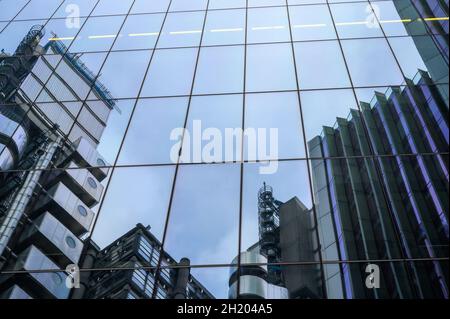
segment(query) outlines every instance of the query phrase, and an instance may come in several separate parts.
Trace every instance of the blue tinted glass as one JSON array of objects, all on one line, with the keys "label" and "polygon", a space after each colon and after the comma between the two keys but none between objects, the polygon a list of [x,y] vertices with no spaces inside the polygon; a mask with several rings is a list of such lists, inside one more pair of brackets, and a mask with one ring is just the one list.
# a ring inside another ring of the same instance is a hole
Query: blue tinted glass
[{"label": "blue tinted glass", "polygon": [[246,10],[241,9],[239,10],[217,10],[208,12],[202,44],[206,46],[211,45],[244,44],[245,38]]},{"label": "blue tinted glass", "polygon": [[254,7],[273,6],[281,6],[286,5],[286,4],[285,0],[248,0],[248,6],[250,7]]},{"label": "blue tinted glass", "polygon": [[388,45],[385,39],[366,39],[362,40],[350,40],[342,41],[343,50],[350,70],[350,74],[354,85],[357,86],[395,85],[400,85],[403,81],[402,74]]},{"label": "blue tinted glass", "polygon": [[269,44],[267,45],[252,45],[247,48],[247,73],[246,88],[247,92],[269,91],[280,90],[295,90],[296,88],[295,72],[293,63],[292,48],[290,44],[282,44],[278,45],[274,44]]},{"label": "blue tinted glass", "polygon": [[205,14],[204,12],[182,12],[178,13],[172,13],[168,14],[164,25],[158,46],[163,48],[176,47],[199,46],[201,39]]},{"label": "blue tinted glass", "polygon": [[[140,223],[151,226],[152,233],[157,239],[162,240],[166,220],[168,199],[170,195],[171,182],[174,174],[174,167],[158,167],[154,168],[146,167],[129,168],[117,169],[112,177],[110,186],[105,196],[105,200],[101,212],[93,237],[100,247],[104,247]],[[150,200],[150,198],[158,198],[158,201]],[[101,214],[104,212],[108,212],[108,214]],[[123,214],[125,210],[128,214]],[[126,188],[122,187],[126,184]]]},{"label": "blue tinted glass", "polygon": [[86,17],[90,15],[96,4],[98,0],[65,0],[64,2],[54,15],[55,18],[68,18],[70,19],[79,15],[82,17]]},{"label": "blue tinted glass", "polygon": [[[250,139],[245,141],[246,150],[245,155],[247,160],[275,160],[285,158],[298,158],[305,157],[304,143],[302,135],[302,128],[299,103],[297,93],[287,93],[248,94],[246,97],[246,103],[245,124],[248,129],[257,128],[266,130],[267,137],[265,150],[259,144],[257,153],[252,153],[252,145]],[[278,143],[277,148],[269,138],[269,134],[278,134]],[[276,133],[269,131],[274,129]],[[264,142],[264,136],[260,137]]]},{"label": "blue tinted glass", "polygon": [[[296,57],[300,87],[300,89],[315,89],[349,87],[350,83],[341,50],[337,41],[319,41],[315,42],[305,42],[294,44]],[[317,55],[320,51],[321,56],[320,61],[317,61]]]},{"label": "blue tinted glass", "polygon": [[206,0],[188,0],[190,1],[182,0],[172,0],[171,3],[169,10],[172,11],[180,11],[201,10],[206,10],[208,1]]},{"label": "blue tinted glass", "polygon": [[[216,165],[197,165],[181,167],[175,188],[173,205],[171,210],[165,247],[177,259],[189,256],[193,264],[227,264],[236,256],[238,249],[239,186],[240,176],[240,164],[218,164]],[[205,243],[200,247],[195,247],[198,242]],[[204,197],[207,192],[207,198]]]},{"label": "blue tinted glass", "polygon": [[161,96],[186,95],[190,93],[191,89],[198,51],[198,49],[168,49],[166,50],[157,50],[154,55],[143,87],[142,96]]},{"label": "blue tinted glass", "polygon": [[34,19],[47,19],[53,16],[58,8],[63,2],[63,0],[31,0],[20,12],[15,19],[19,20]]},{"label": "blue tinted glass", "polygon": [[[144,99],[139,102],[136,108],[135,113],[131,121],[129,131],[125,140],[123,148],[119,158],[119,163],[124,164],[168,164],[172,162],[170,157],[171,153],[171,147],[177,143],[170,140],[172,130],[183,126],[188,102],[187,98],[171,98],[165,99],[159,98],[157,99]],[[150,142],[154,147],[148,147]]]},{"label": "blue tinted glass", "polygon": [[373,9],[368,2],[360,2],[356,3],[346,3],[334,4],[330,6],[339,37],[344,38],[375,37],[382,37],[383,35],[376,12]]},{"label": "blue tinted glass", "polygon": [[111,15],[124,14],[128,13],[133,3],[133,0],[124,0],[118,1],[104,0],[100,0],[92,14],[93,15]]},{"label": "blue tinted glass", "polygon": [[288,21],[287,16],[287,11],[285,7],[276,7],[274,8],[256,8],[248,10],[248,25],[247,29],[248,43],[282,42],[285,42],[290,40]]},{"label": "blue tinted glass", "polygon": [[210,0],[209,3],[209,9],[218,9],[237,8],[245,8],[246,6],[246,0]]},{"label": "blue tinted glass", "polygon": [[121,31],[121,35],[117,40],[114,46],[113,50],[124,50],[145,49],[154,48],[155,45],[161,30],[164,18],[164,14],[152,14],[148,15],[129,15]]},{"label": "blue tinted glass", "polygon": [[196,76],[194,88],[194,94],[206,94],[229,93],[243,92],[244,70],[244,46],[231,46],[229,47],[220,47],[202,48],[200,51],[200,56]]},{"label": "blue tinted glass", "polygon": [[100,51],[106,51],[110,49],[117,37],[119,37],[119,32],[122,24],[126,16],[111,16],[109,17],[94,17],[88,18],[81,30],[78,34],[70,48],[71,52]]},{"label": "blue tinted glass", "polygon": [[[109,90],[115,98],[131,98],[136,97],[139,91],[153,51],[136,51],[134,52],[112,52],[109,56],[104,65],[99,78],[108,88]],[[129,63],[125,64],[122,62],[126,59],[130,59]]]},{"label": "blue tinted glass", "polygon": [[295,6],[289,8],[290,14],[290,19],[293,38],[294,41],[314,40],[331,39],[335,39],[336,35],[328,7],[323,5],[314,5],[312,6]]},{"label": "blue tinted glass", "polygon": [[0,2],[0,20],[5,21],[12,20],[24,7],[27,3],[29,1],[23,0],[6,0]]},{"label": "blue tinted glass", "polygon": [[135,0],[134,4],[131,11],[132,14],[141,13],[165,12],[166,12],[169,6],[170,2],[170,0],[154,0],[150,1],[146,0]]}]

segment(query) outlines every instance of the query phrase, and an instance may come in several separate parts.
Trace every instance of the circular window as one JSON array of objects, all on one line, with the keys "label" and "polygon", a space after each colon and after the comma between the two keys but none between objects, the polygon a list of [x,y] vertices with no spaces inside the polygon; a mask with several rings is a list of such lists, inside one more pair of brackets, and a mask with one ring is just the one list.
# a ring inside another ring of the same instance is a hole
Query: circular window
[{"label": "circular window", "polygon": [[62,276],[60,275],[62,274],[57,273],[53,273],[52,275],[52,279],[54,283],[58,285],[62,284],[63,280]]},{"label": "circular window", "polygon": [[67,245],[71,248],[75,248],[76,247],[76,243],[74,239],[72,237],[68,236],[67,236],[65,240]]},{"label": "circular window", "polygon": [[88,183],[91,187],[95,189],[97,188],[97,184],[95,180],[91,177],[88,178]]},{"label": "circular window", "polygon": [[98,158],[97,161],[97,165],[102,166],[106,166],[106,164],[104,160],[100,158]]},{"label": "circular window", "polygon": [[80,205],[78,207],[78,211],[81,216],[86,217],[88,215],[88,211],[87,210],[84,206]]}]

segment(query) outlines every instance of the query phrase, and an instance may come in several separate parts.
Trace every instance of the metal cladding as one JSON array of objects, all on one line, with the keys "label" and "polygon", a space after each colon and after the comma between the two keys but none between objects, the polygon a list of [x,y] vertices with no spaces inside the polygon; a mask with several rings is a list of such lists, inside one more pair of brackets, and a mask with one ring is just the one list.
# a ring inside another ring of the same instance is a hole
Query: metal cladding
[{"label": "metal cladding", "polygon": [[[281,260],[286,263],[319,261],[318,246],[314,234],[314,229],[313,212],[307,208],[298,198],[295,197],[280,206],[280,242]],[[290,294],[290,299],[311,299],[320,297],[322,293],[320,288],[322,284],[320,269],[319,264],[314,265],[294,265],[282,267],[282,271],[285,284]]]},{"label": "metal cladding", "polygon": [[[60,69],[49,72],[50,64],[42,53],[55,48],[61,49],[62,43],[52,43],[43,49],[39,44],[44,34],[43,27],[35,26],[29,32],[12,56],[2,56],[0,63],[0,88],[3,98],[16,104],[0,106],[0,167],[2,171],[18,168],[25,171],[2,174],[6,185],[0,188],[0,254],[3,258],[0,268],[15,270],[65,269],[67,265],[78,264],[84,245],[80,238],[90,230],[95,216],[91,208],[99,202],[103,192],[102,180],[108,175],[107,161],[96,151],[96,146],[102,134],[114,102],[108,91],[100,83],[96,83],[96,94],[106,99],[94,109],[99,120],[84,123],[85,127],[77,127],[73,134],[65,130],[75,123],[67,109],[56,101],[45,106],[28,102],[35,100],[37,79],[54,72],[68,83],[79,84],[79,89],[92,84],[93,75],[79,59],[64,59]],[[21,295],[33,298],[69,298],[70,289],[65,284],[66,275],[53,272],[32,274],[24,278],[14,274],[1,281],[0,289],[10,298]],[[80,111],[86,117],[87,108]],[[63,170],[48,170],[57,166]],[[67,53],[56,50],[54,54]]]},{"label": "metal cladding", "polygon": [[37,25],[32,27],[26,36],[19,45],[13,56],[6,56],[0,57],[0,102],[6,102],[19,87],[25,76],[27,76],[36,59],[35,51],[45,33],[43,26]]},{"label": "metal cladding", "polygon": [[[18,259],[14,266],[11,270],[22,271],[31,271],[23,275],[16,275],[14,274],[2,276],[0,284],[4,287],[12,287],[16,285],[24,291],[25,293],[33,298],[50,299],[67,299],[71,290],[66,285],[66,280],[67,276],[65,273],[56,271],[61,268],[52,261],[39,249],[32,245],[18,255]],[[40,269],[50,270],[47,272],[35,272]]]},{"label": "metal cladding", "polygon": [[[314,193],[318,200],[316,206],[322,238],[322,254],[346,259],[417,258],[449,257],[446,246],[435,244],[449,242],[448,213],[448,157],[438,153],[448,151],[449,146],[448,110],[442,97],[425,72],[420,71],[414,80],[408,80],[405,88],[393,87],[385,93],[376,93],[371,103],[360,102],[361,111],[352,110],[350,119],[338,119],[336,127],[324,127],[322,135],[309,141],[309,150],[313,158],[328,158],[312,160]],[[383,289],[369,290],[364,287],[365,269],[357,265],[330,268],[327,272],[326,284],[332,297],[341,298],[344,292],[347,298],[384,298],[396,296],[407,298],[414,296],[422,298],[448,297],[448,263],[435,261],[428,264],[425,272],[418,264],[410,265],[387,263],[383,267],[384,278]],[[404,154],[435,152],[434,156],[409,156]],[[380,156],[370,159],[371,151]],[[369,143],[375,147],[372,151],[368,148]],[[396,155],[391,157],[382,157],[389,154]],[[359,159],[354,156],[366,157]]]},{"label": "metal cladding", "polygon": [[25,120],[25,116],[19,107],[11,105],[0,105],[0,170],[5,171],[10,169],[18,163],[24,153],[29,140],[29,136],[28,132],[29,123]]}]

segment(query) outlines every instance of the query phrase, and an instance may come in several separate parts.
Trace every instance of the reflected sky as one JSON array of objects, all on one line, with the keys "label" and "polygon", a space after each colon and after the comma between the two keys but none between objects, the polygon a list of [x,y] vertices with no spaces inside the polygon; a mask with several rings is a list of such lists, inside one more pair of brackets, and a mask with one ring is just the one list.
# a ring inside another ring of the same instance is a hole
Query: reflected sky
[{"label": "reflected sky", "polygon": [[190,258],[193,264],[227,264],[237,255],[238,247],[240,165],[232,164],[217,165],[204,165],[182,166],[178,173],[173,202],[170,214],[170,219],[167,234],[165,249],[177,259],[184,257]]},{"label": "reflected sky", "polygon": [[305,126],[306,138],[309,141],[314,137],[321,134],[320,124],[324,126],[334,126],[337,117],[343,118],[347,118],[350,113],[350,109],[358,109],[353,91],[343,89],[345,90],[331,90],[317,91],[301,92],[301,100]]},{"label": "reflected sky", "polygon": [[135,168],[128,168],[116,169],[112,177],[110,186],[106,195],[102,209],[105,214],[100,213],[98,222],[93,237],[94,241],[103,248],[122,235],[140,223],[146,226],[151,226],[151,231],[161,242],[166,221],[167,205],[170,194],[174,172],[174,167],[142,168]]},{"label": "reflected sky", "polygon": [[169,138],[172,130],[179,127],[183,127],[184,119],[186,114],[188,103],[188,99],[184,97],[180,98],[154,99],[148,99],[140,100],[135,110],[134,116],[124,143],[118,162],[121,165],[165,164],[170,163],[170,151],[174,143]]}]

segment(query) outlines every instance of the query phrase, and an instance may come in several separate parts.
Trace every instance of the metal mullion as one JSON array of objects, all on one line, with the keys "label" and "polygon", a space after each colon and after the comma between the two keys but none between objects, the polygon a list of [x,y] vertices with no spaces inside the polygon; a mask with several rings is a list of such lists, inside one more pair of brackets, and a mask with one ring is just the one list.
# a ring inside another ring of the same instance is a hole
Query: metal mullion
[{"label": "metal mullion", "polygon": [[[104,194],[102,199],[98,207],[98,212],[95,217],[91,230],[87,239],[87,241],[91,241],[99,216],[102,211],[103,205],[105,202],[108,191],[114,176],[114,173],[116,170],[119,157],[122,150],[129,130],[134,117],[135,113],[144,85],[147,76],[149,72],[150,68],[155,53],[152,49],[152,53],[149,61],[141,84],[137,95],[134,102],[128,123],[123,135],[123,137],[118,150],[116,158],[113,164],[109,179],[104,189]],[[161,36],[162,30],[168,15],[169,10],[172,0],[170,1],[168,8],[162,23],[158,37],[155,44],[155,48],[158,43]],[[155,294],[157,285],[155,280],[155,284],[153,294]],[[154,268],[157,269],[158,265]]]},{"label": "metal mullion", "polygon": [[[316,160],[334,160],[357,159],[376,159],[404,157],[430,156],[446,156],[450,155],[450,152],[430,152],[426,153],[404,153],[392,155],[393,154],[379,155],[366,155],[344,156],[335,156],[313,157],[282,158],[277,159],[280,162],[284,162]],[[143,164],[127,164],[100,166],[95,166],[99,168],[120,168],[161,167],[174,166],[174,163],[145,163]],[[40,171],[52,171],[75,170],[84,169],[83,167],[75,168],[70,168],[54,167],[56,168],[40,169],[19,169],[4,171],[0,172],[1,173],[10,173],[15,172],[15,173],[39,170]],[[235,161],[221,161],[223,162],[208,163],[204,162],[192,163],[179,163],[180,166],[214,165],[229,164],[235,164]],[[245,160],[242,162],[253,164],[264,162],[266,160]]]},{"label": "metal mullion", "polygon": [[[242,248],[243,217],[243,212],[244,172],[245,168],[244,161],[244,150],[245,134],[242,134],[241,145],[241,152],[240,175],[240,184],[239,215],[238,238],[238,243],[237,268],[236,273],[237,277],[236,290],[236,299],[239,299],[240,291],[242,264],[241,258]],[[246,86],[247,78],[247,65],[248,31],[248,12],[249,14],[248,0],[246,0],[245,26],[244,29],[245,34],[244,45],[244,69],[243,92],[242,125],[242,129],[243,133],[245,129],[246,110],[247,84]]]},{"label": "metal mullion", "polygon": [[[178,174],[180,167],[180,163],[183,150],[184,141],[186,128],[188,121],[190,108],[192,101],[193,92],[197,73],[200,56],[201,48],[204,36],[208,10],[210,1],[211,0],[207,0],[206,10],[202,10],[201,12],[205,11],[202,28],[202,31],[195,64],[188,103],[185,116],[183,128],[184,128],[183,133],[181,139],[180,148],[174,174],[172,186],[166,215],[166,219],[164,227],[163,236],[161,243],[161,248],[162,252],[164,251],[168,232],[172,207],[175,193]],[[164,253],[161,253],[158,264],[155,276],[155,287],[157,286],[158,281],[161,276],[161,264],[164,257]],[[153,297],[156,298],[157,289],[155,288],[154,295]],[[170,11],[170,5],[168,9]]]},{"label": "metal mullion", "polygon": [[[325,265],[346,264],[355,264],[378,263],[416,263],[421,262],[425,263],[439,261],[449,261],[449,257],[434,257],[428,258],[407,258],[385,259],[374,259],[366,260],[368,259],[338,260],[325,260],[321,263]],[[136,270],[151,271],[157,268],[155,267],[142,265],[138,267],[110,267],[88,268],[81,268],[79,272],[98,272],[113,271]],[[246,265],[250,266],[303,266],[320,265],[320,261],[300,261],[296,262],[261,263],[250,263]],[[8,270],[0,271],[0,274],[6,275],[11,274],[47,273],[58,272],[65,272],[65,269],[47,268],[49,269],[16,270]],[[216,268],[229,268],[230,264],[194,264],[189,267],[195,269]],[[160,268],[168,270],[184,268],[186,266],[168,265]]]},{"label": "metal mullion", "polygon": [[[361,115],[361,123],[363,127],[365,136],[370,154],[375,157],[373,162],[377,178],[380,184],[383,198],[385,202],[395,234],[396,239],[399,246],[402,258],[406,258],[405,254],[404,249],[398,227],[396,221],[391,203],[388,198],[388,193],[385,185],[381,168],[378,166],[380,165],[379,160],[376,160],[376,153],[370,137],[369,131],[365,120],[358,101],[358,97],[354,85],[351,73],[348,65],[347,58],[343,49],[342,40],[339,35],[329,1],[327,0],[327,5],[333,24],[337,39],[344,62],[351,86],[352,86],[352,90],[358,110]],[[407,274],[410,279],[410,282],[414,282],[412,275],[409,268],[405,266]],[[416,285],[412,285],[412,289],[417,293]],[[384,38],[387,43],[387,39],[384,33]],[[369,0],[365,1],[370,5]],[[343,285],[345,288],[345,284],[343,281]],[[395,59],[395,54],[392,53]],[[402,74],[405,80],[403,73]]]},{"label": "metal mullion", "polygon": [[[300,117],[300,122],[303,137],[302,137],[306,154],[306,158],[310,158],[306,136],[306,131],[304,127],[304,117],[301,98],[300,89],[299,77],[296,58],[295,53],[295,49],[293,41],[293,34],[291,24],[290,16],[290,12],[287,0],[286,1],[286,6],[288,22],[291,44],[291,50],[293,61],[293,65],[295,74],[297,91],[297,95]],[[309,164],[309,160],[306,161],[307,167],[309,188],[311,201],[313,205],[312,207],[313,211],[315,232],[318,248],[319,246],[319,256],[320,268],[322,283],[321,287],[323,298],[327,299],[327,293],[325,275],[323,264],[323,260],[321,248],[321,243],[319,235],[319,226],[315,204],[314,200],[312,182],[312,175],[311,168]]]},{"label": "metal mullion", "polygon": [[[391,155],[392,154],[382,155],[366,155],[344,156],[335,156],[313,157],[285,158],[278,159],[279,162],[305,161],[320,160],[335,160],[358,159],[376,159],[404,157],[430,156],[446,156],[450,155],[450,152],[432,152],[430,153],[421,153],[417,154],[413,153],[406,153]],[[134,168],[157,167],[175,166],[173,163],[148,163],[146,164],[123,164],[119,165],[95,166],[99,168]],[[202,162],[196,163],[180,163],[179,166],[188,166],[211,165],[231,164],[235,164],[235,162],[227,161],[221,161],[223,162],[209,163]],[[38,169],[40,171],[64,171],[84,169],[85,168],[68,168],[54,167],[56,168]],[[10,173],[14,172],[17,173],[30,171],[34,171],[37,169],[17,169],[15,170],[2,171],[1,173]],[[250,160],[243,160],[244,163],[254,164],[264,162],[263,160],[258,160],[254,161]]]},{"label": "metal mullion", "polygon": [[[0,20],[0,23],[6,23],[14,21],[20,22],[27,21],[37,21],[41,20],[36,18],[30,19],[22,19],[14,20],[14,18],[9,20]],[[165,14],[165,11],[158,11],[156,12],[130,13],[130,16],[142,15],[153,14]],[[221,11],[230,10],[245,9],[245,7],[232,7],[234,8],[229,8],[207,9],[210,11]],[[291,7],[297,7],[317,5],[323,5],[323,3],[306,3],[302,4],[298,4],[288,5]],[[99,15],[94,15],[91,17],[110,17],[123,15],[125,14],[103,14]],[[250,8],[265,8],[284,7],[284,5],[274,5],[270,6],[256,6]],[[206,10],[182,10],[178,11],[172,11],[177,13],[194,12],[200,12]],[[344,1],[338,3],[358,3],[368,1],[366,0],[360,0],[356,1]],[[396,0],[374,0],[378,2],[383,1],[398,1]],[[58,17],[52,20],[62,19],[66,19],[63,17]],[[86,18],[89,16],[80,16],[80,18]],[[24,5],[26,7],[28,3]]]},{"label": "metal mullion", "polygon": [[28,0],[28,2],[22,6],[22,7],[16,14],[12,19],[4,21],[0,21],[6,23],[4,27],[0,30],[0,34],[14,21],[18,21],[16,20],[15,20],[20,14],[29,4],[32,0]]},{"label": "metal mullion", "polygon": [[[300,89],[300,92],[312,92],[325,91],[340,90],[363,89],[385,89],[388,87],[395,86],[404,88],[408,85],[388,84],[387,85],[365,86],[357,86],[320,88],[316,88]],[[140,97],[141,100],[164,99],[170,98],[174,98],[189,97],[189,94],[184,94],[180,95],[174,95],[156,96]],[[193,94],[192,97],[206,97],[210,96],[231,95],[241,95],[243,92],[226,92],[224,93],[211,93]],[[278,93],[288,93],[297,92],[297,90],[290,89],[292,90],[281,90],[259,91],[250,91],[246,93],[250,94]],[[436,84],[420,84],[415,86],[420,87],[435,87],[446,84],[446,85],[450,84],[447,82]],[[134,100],[138,97],[124,97],[120,98],[116,98],[115,100],[122,101]],[[78,102],[77,100],[57,100],[61,103],[65,103]],[[86,101],[90,102],[101,101],[100,99],[87,99]],[[13,103],[1,104],[7,106],[9,105],[13,106],[18,105]],[[50,104],[55,102],[39,102],[39,104]],[[151,49],[145,50],[148,51],[152,51]],[[325,40],[328,41],[333,41],[331,40]]]},{"label": "metal mullion", "polygon": [[[76,124],[79,124],[78,120],[81,114],[81,113],[85,107],[86,102],[89,98],[89,96],[92,92],[94,87],[96,84],[98,79],[101,75],[101,71],[102,71],[107,61],[116,42],[119,37],[119,35],[125,24],[128,18],[128,15],[131,11],[134,4],[136,0],[133,0],[128,11],[128,13],[125,17],[122,23],[117,32],[117,36],[114,39],[108,51],[105,52],[107,52],[105,57],[101,65],[97,74],[92,81],[92,83],[89,87],[89,90],[86,96],[86,98],[81,101],[82,103],[81,107],[76,116],[75,115],[75,120],[72,125],[67,136],[68,139],[70,135]],[[95,113],[94,115],[93,113],[94,117],[96,117]],[[89,106],[89,110],[91,109]],[[56,72],[56,67],[55,70]],[[143,81],[145,80],[144,78]]]},{"label": "metal mullion", "polygon": [[[385,36],[363,37],[354,37],[342,39],[345,41],[354,40],[377,39],[383,39],[408,38],[431,37],[428,35],[422,34],[424,35],[417,35],[413,36],[407,35],[395,35]],[[167,47],[132,49],[118,49],[113,52],[136,52],[153,50],[157,51],[162,50],[168,50],[196,48],[199,46],[180,46],[178,47]],[[272,44],[290,44],[291,41],[280,41],[276,42],[270,41],[268,42],[247,43],[247,46],[269,45]],[[300,40],[292,41],[294,43],[303,43],[324,42],[336,40],[335,38],[328,38],[326,39],[318,39]],[[241,46],[244,44],[233,43],[235,44],[221,44],[201,45],[205,48],[214,47],[226,47]],[[93,51],[71,51],[71,54],[87,54],[102,53],[106,53],[110,50],[95,50]],[[44,54],[44,56],[56,56],[60,54],[53,53],[51,54]],[[382,1],[387,1],[385,0],[379,0]],[[20,55],[23,56],[28,56],[26,55]]]}]

